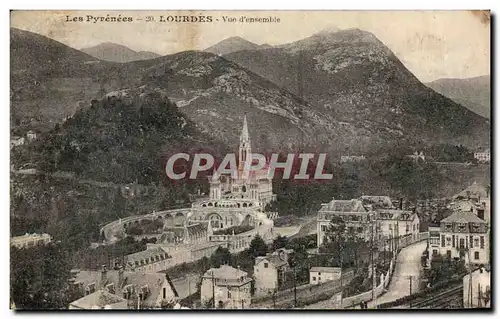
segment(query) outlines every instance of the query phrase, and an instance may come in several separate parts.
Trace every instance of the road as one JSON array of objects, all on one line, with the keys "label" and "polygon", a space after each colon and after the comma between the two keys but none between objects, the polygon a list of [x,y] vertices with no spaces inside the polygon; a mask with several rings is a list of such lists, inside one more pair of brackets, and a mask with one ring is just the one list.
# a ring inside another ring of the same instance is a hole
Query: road
[{"label": "road", "polygon": [[[418,292],[421,272],[421,256],[426,247],[426,241],[422,241],[402,249],[398,256],[395,269],[386,293],[377,298],[377,304],[387,303],[398,299],[405,296],[410,295],[410,276],[412,276],[412,286],[411,293]],[[368,304],[368,308],[373,308],[375,303],[371,300]]]}]

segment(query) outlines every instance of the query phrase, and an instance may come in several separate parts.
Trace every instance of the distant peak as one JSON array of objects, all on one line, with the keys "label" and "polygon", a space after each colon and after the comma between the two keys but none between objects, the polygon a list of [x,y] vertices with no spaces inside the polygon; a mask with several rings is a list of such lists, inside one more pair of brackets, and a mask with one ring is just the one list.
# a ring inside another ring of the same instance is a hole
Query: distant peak
[{"label": "distant peak", "polygon": [[316,33],[318,35],[323,35],[332,33],[336,33],[340,31],[341,31],[341,29],[335,26],[329,26]]}]

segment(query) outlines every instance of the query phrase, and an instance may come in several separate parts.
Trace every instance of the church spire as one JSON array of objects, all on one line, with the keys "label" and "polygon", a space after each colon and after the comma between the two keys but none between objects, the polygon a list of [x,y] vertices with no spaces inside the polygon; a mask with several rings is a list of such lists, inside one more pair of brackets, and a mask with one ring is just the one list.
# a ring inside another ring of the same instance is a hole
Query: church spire
[{"label": "church spire", "polygon": [[245,143],[250,144],[250,139],[248,130],[247,119],[246,115],[245,113],[244,118],[243,127],[241,132],[240,139],[240,147],[242,143]]},{"label": "church spire", "polygon": [[246,115],[245,113],[244,119],[243,126],[240,137],[239,154],[239,170],[241,171],[244,167],[245,163],[249,160],[250,160],[251,150],[251,145]]}]

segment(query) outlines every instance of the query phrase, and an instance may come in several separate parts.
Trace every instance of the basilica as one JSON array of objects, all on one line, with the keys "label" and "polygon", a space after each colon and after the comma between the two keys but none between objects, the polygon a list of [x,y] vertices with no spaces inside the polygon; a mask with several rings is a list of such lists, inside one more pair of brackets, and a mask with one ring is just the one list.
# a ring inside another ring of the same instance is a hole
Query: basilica
[{"label": "basilica", "polygon": [[272,180],[269,176],[267,164],[262,170],[254,171],[244,174],[244,168],[251,159],[251,143],[246,116],[245,115],[241,132],[238,156],[237,171],[230,174],[215,174],[209,177],[210,186],[209,197],[193,204],[192,210],[191,221],[195,221],[210,220],[212,229],[216,230],[220,229],[249,224],[251,226],[259,226],[255,222],[255,215],[258,211],[262,214],[266,205],[275,199],[272,188]]}]

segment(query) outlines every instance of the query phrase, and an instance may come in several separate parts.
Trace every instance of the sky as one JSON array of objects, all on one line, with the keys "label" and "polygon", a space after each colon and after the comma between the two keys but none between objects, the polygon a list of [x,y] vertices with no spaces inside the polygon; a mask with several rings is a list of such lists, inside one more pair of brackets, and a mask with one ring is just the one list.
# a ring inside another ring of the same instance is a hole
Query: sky
[{"label": "sky", "polygon": [[[11,26],[25,30],[41,34],[78,49],[95,45],[105,42],[112,42],[124,45],[136,51],[152,51],[164,55],[186,50],[202,50],[228,37],[239,36],[258,44],[269,44],[274,45],[292,42],[312,35],[327,28],[337,28],[342,29],[357,28],[371,32],[393,51],[407,68],[423,82],[428,82],[441,78],[466,78],[490,74],[490,24],[471,12],[467,11],[167,11],[11,11]],[[108,16],[132,17],[133,22],[68,22],[66,17]],[[201,23],[160,22],[160,16],[180,16],[178,15],[212,16],[213,21]],[[250,17],[276,17],[280,19],[280,23],[240,23],[239,18],[243,16]],[[223,22],[223,17],[235,17],[237,22]],[[149,22],[144,21],[148,15],[154,17],[155,21]]]}]

